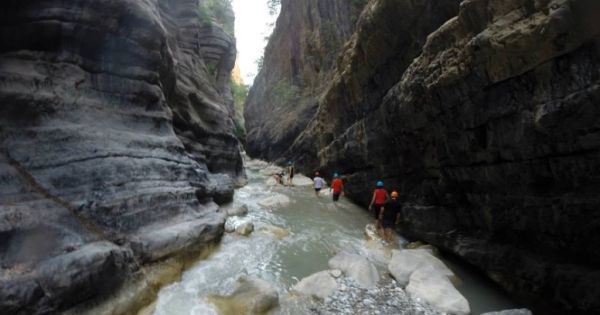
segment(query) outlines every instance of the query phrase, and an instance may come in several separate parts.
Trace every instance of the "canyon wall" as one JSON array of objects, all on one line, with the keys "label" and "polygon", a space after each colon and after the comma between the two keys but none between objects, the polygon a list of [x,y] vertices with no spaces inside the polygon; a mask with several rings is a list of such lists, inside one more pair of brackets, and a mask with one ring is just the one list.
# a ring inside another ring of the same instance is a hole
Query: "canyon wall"
[{"label": "canyon wall", "polygon": [[347,39],[352,35],[357,20],[365,1],[330,0],[326,1],[312,0],[281,0],[281,13],[277,20],[275,29],[268,42],[259,72],[250,91],[244,109],[245,122],[247,133],[247,150],[252,156],[267,159],[273,159],[280,156],[306,127],[307,123],[315,114],[318,107],[318,98],[327,82],[331,80],[337,57]]},{"label": "canyon wall", "polygon": [[[249,151],[253,154],[279,162],[294,158],[305,173],[317,170],[327,174],[337,171],[344,175],[348,197],[366,206],[376,179],[383,179],[389,189],[398,189],[404,202],[402,233],[413,238],[425,240],[459,256],[480,269],[506,289],[534,303],[544,304],[543,314],[592,314],[600,311],[600,250],[600,213],[599,157],[600,45],[599,3],[591,0],[502,0],[438,1],[408,1],[372,0],[365,8],[330,77],[318,98],[318,107],[298,136],[286,127],[275,130],[280,138],[290,137],[289,145],[278,154]],[[269,137],[256,139],[248,137],[249,147],[266,148]],[[285,116],[268,114],[264,113],[256,125],[263,126],[262,120],[287,120]]]},{"label": "canyon wall", "polygon": [[[244,181],[243,165],[233,125],[233,103],[228,82],[236,57],[235,40],[196,0],[19,1],[7,0],[0,4],[0,157],[0,314],[36,314],[57,313],[114,291],[144,264],[160,260],[184,251],[193,251],[219,239],[222,233],[224,219],[216,205],[232,199],[234,185]],[[225,12],[224,23],[233,28],[233,16],[228,2],[223,1]]]}]

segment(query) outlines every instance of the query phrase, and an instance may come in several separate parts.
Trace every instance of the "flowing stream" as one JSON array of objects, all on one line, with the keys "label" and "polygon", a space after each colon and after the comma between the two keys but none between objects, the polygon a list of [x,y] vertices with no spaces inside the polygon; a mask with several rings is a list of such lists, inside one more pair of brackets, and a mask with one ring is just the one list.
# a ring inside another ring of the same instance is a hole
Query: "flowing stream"
[{"label": "flowing stream", "polygon": [[[235,192],[234,206],[246,204],[250,211],[244,219],[254,223],[255,231],[247,237],[232,233],[224,235],[220,247],[205,260],[199,262],[184,273],[181,280],[161,290],[156,304],[155,315],[195,314],[215,314],[214,307],[206,300],[206,296],[217,294],[224,295],[231,293],[235,288],[237,279],[242,275],[256,276],[273,284],[279,292],[280,306],[274,314],[301,314],[307,311],[297,304],[285,302],[290,288],[301,279],[316,272],[328,269],[328,260],[342,250],[361,254],[366,257],[372,255],[365,238],[365,226],[373,220],[366,211],[343,198],[336,206],[327,193],[317,198],[310,186],[297,187],[270,186],[265,183],[268,176],[261,175],[256,166],[247,168],[249,183]],[[513,302],[490,282],[464,266],[454,263],[448,264],[464,283],[457,288],[469,300],[473,314],[516,307]],[[257,203],[276,193],[284,194],[292,200],[288,205],[266,209]],[[271,226],[285,229],[290,235],[268,232]],[[379,265],[380,273],[386,277],[385,265]]]}]

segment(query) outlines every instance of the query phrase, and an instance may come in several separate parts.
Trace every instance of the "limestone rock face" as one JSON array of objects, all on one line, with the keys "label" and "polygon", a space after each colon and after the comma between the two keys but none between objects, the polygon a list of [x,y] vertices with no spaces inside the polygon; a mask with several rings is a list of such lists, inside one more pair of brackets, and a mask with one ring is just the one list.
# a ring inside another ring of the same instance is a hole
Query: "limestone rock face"
[{"label": "limestone rock face", "polygon": [[[80,302],[110,292],[143,262],[161,258],[218,239],[222,233],[224,218],[217,212],[217,204],[232,198],[234,181],[244,177],[238,140],[234,137],[229,84],[223,84],[223,76],[229,76],[235,57],[235,40],[202,17],[196,0],[92,1],[77,0],[69,2],[51,0],[42,2],[4,1],[0,4],[3,22],[0,28],[0,199],[0,291],[21,287],[9,297],[0,296],[0,314],[58,313]],[[43,265],[60,260],[69,260],[73,273],[82,272],[81,278],[70,279],[66,273],[62,278]],[[115,245],[94,248],[88,247],[98,243]]]},{"label": "limestone rock face", "polygon": [[521,0],[409,1],[376,0],[369,2],[357,24],[356,30],[341,53],[330,84],[320,95],[318,107],[301,134],[286,142],[292,145],[284,150],[285,159],[294,159],[299,170],[308,173],[316,169],[344,174],[347,196],[362,204],[369,203],[373,180],[383,178],[389,187],[397,189],[405,203],[403,232],[409,237],[423,240],[443,250],[452,251],[483,270],[506,289],[526,297],[536,297],[569,311],[599,312],[600,254],[600,222],[597,209],[600,204],[599,112],[596,105],[600,97],[600,26],[597,22],[600,2],[590,0]]}]

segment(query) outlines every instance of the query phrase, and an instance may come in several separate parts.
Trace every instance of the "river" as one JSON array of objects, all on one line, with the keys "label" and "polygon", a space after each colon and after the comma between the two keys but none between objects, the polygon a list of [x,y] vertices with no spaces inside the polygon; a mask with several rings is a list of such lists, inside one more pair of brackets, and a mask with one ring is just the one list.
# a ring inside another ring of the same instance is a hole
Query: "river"
[{"label": "river", "polygon": [[[273,314],[301,314],[308,311],[308,307],[285,301],[290,287],[303,278],[316,272],[328,269],[328,260],[342,250],[357,253],[367,257],[373,253],[369,251],[364,234],[365,226],[373,220],[367,212],[343,198],[336,206],[327,195],[316,197],[311,187],[294,187],[270,186],[265,183],[267,176],[260,174],[257,166],[248,168],[248,184],[236,191],[232,206],[247,205],[250,213],[243,219],[254,222],[255,230],[248,238],[232,233],[224,235],[220,247],[206,259],[199,262],[183,274],[181,280],[160,290],[154,314],[159,315],[192,314],[215,314],[214,308],[205,297],[216,294],[225,295],[234,290],[238,278],[242,275],[254,276],[267,281],[275,286],[279,293],[280,305]],[[466,267],[453,261],[448,264],[464,283],[457,288],[469,300],[473,314],[516,307],[514,303],[500,290],[486,279]],[[268,209],[259,205],[259,201],[278,193],[288,196],[291,202],[285,206]],[[268,230],[273,226],[285,229],[290,235],[275,235]],[[387,278],[385,265],[378,265],[379,272]]]}]

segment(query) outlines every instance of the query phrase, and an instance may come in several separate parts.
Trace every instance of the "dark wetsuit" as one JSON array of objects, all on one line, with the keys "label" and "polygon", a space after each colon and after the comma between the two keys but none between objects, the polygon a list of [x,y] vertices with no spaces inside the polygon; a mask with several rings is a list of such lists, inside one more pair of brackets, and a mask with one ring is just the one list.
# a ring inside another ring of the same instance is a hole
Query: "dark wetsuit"
[{"label": "dark wetsuit", "polygon": [[381,224],[383,228],[394,228],[397,214],[401,213],[402,205],[397,199],[390,199],[383,204],[384,209],[383,217],[381,220]]}]

